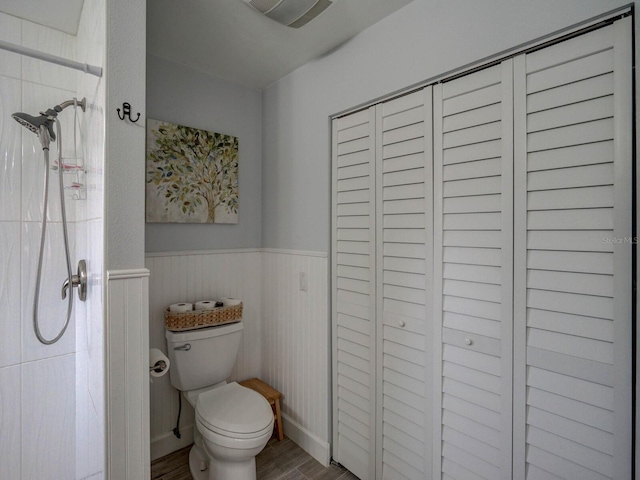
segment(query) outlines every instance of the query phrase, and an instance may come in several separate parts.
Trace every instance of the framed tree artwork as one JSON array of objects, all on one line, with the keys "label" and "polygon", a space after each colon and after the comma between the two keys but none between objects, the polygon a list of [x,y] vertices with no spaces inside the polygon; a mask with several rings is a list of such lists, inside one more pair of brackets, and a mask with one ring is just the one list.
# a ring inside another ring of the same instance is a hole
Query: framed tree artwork
[{"label": "framed tree artwork", "polygon": [[238,138],[232,136],[175,124],[147,119],[146,181],[146,221],[152,223],[238,223]]}]

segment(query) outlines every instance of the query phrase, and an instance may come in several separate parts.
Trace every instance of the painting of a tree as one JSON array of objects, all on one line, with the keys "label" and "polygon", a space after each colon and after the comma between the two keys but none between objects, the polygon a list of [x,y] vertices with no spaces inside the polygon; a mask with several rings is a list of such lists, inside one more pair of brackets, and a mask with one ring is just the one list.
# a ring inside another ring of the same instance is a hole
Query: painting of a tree
[{"label": "painting of a tree", "polygon": [[238,141],[236,137],[180,125],[147,119],[147,168],[146,172],[147,192],[147,222],[204,223],[237,223],[238,205]]}]

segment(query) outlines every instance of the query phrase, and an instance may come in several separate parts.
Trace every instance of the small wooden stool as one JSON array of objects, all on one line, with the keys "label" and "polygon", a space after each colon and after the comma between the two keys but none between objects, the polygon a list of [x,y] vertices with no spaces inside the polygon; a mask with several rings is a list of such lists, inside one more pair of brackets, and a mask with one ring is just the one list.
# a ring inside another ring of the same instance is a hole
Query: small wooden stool
[{"label": "small wooden stool", "polygon": [[246,380],[238,383],[243,386],[251,389],[261,394],[270,404],[274,413],[276,433],[279,441],[283,440],[284,436],[283,431],[281,416],[280,403],[281,393],[276,390],[272,387],[256,377],[252,379]]}]

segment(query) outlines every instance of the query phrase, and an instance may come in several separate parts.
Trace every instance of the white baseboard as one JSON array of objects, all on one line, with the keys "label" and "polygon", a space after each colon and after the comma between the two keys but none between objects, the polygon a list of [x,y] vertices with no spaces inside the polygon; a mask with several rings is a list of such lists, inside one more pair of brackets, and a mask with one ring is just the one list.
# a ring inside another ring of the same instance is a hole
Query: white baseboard
[{"label": "white baseboard", "polygon": [[181,439],[176,438],[172,431],[156,436],[151,439],[151,450],[150,455],[152,461],[162,457],[180,449],[188,446],[193,443],[193,425],[180,427]]},{"label": "white baseboard", "polygon": [[330,466],[330,444],[324,441],[306,429],[283,413],[281,413],[282,418],[284,433],[290,439],[297,444],[313,457],[325,467]]}]

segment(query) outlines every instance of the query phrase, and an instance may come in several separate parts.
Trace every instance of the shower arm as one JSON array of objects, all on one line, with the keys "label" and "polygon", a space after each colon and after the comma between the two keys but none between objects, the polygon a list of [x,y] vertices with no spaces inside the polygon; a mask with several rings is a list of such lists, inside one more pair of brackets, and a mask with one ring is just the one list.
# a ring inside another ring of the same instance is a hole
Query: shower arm
[{"label": "shower arm", "polygon": [[70,106],[79,106],[84,113],[86,110],[86,97],[79,101],[74,97],[73,99],[65,101],[49,109],[44,112],[40,112],[40,114],[47,117],[52,121],[61,111]]},{"label": "shower arm", "polygon": [[70,106],[81,106],[83,113],[86,109],[86,99],[84,98],[80,101],[74,98],[75,99],[65,101],[59,104],[57,107],[60,107],[60,111]]}]

